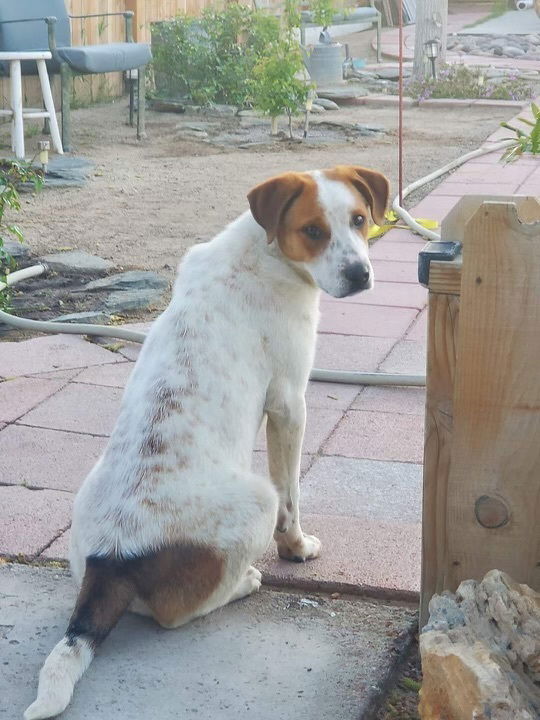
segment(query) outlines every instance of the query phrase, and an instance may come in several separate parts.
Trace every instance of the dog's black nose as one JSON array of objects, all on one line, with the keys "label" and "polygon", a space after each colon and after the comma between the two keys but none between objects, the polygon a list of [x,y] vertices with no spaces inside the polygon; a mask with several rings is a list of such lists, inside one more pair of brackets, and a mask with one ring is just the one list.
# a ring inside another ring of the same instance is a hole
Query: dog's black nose
[{"label": "dog's black nose", "polygon": [[370,271],[369,266],[360,262],[348,264],[344,270],[344,275],[354,288],[358,290],[362,289],[369,283],[370,277]]}]

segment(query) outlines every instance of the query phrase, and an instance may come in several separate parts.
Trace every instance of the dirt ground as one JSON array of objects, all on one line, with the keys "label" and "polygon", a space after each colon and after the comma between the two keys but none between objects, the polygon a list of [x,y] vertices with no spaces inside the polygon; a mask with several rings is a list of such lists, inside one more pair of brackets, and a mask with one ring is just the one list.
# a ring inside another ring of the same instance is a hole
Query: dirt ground
[{"label": "dirt ground", "polygon": [[[247,208],[246,194],[253,185],[276,173],[289,170],[305,170],[345,163],[361,164],[384,172],[390,177],[393,193],[397,192],[397,112],[395,108],[369,108],[358,106],[326,113],[327,119],[341,119],[384,127],[388,134],[323,143],[293,144],[282,142],[249,150],[216,146],[196,140],[179,139],[176,125],[186,122],[186,115],[148,112],[147,123],[148,140],[138,143],[132,128],[126,126],[127,100],[73,111],[75,153],[93,160],[95,168],[87,186],[80,188],[47,190],[37,194],[24,196],[22,211],[17,219],[32,250],[37,255],[64,248],[79,248],[111,260],[120,266],[153,269],[172,275],[178,260],[192,244],[206,240]],[[449,109],[413,108],[405,111],[405,182],[415,180],[463,153],[479,146],[502,120],[509,119],[513,111],[488,108]],[[27,140],[27,153],[36,148],[39,134]],[[4,125],[0,138],[3,145],[7,139],[7,129]],[[210,119],[195,115],[194,121]]]}]

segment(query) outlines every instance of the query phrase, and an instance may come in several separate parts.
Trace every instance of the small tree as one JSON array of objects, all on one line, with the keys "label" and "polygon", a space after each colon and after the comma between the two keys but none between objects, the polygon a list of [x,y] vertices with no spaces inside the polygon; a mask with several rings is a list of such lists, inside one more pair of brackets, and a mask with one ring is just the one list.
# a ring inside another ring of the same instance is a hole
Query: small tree
[{"label": "small tree", "polygon": [[320,25],[324,28],[332,24],[332,21],[334,17],[335,11],[333,0],[311,0],[310,4],[313,14],[313,19],[316,24]]},{"label": "small tree", "polygon": [[266,55],[262,57],[254,67],[251,88],[254,105],[264,113],[271,117],[271,135],[277,135],[277,119],[280,114],[288,115],[289,136],[292,140],[292,116],[300,111],[300,107],[306,103],[309,88],[305,81],[298,77],[304,70],[303,60],[299,46],[287,36],[269,47]]}]

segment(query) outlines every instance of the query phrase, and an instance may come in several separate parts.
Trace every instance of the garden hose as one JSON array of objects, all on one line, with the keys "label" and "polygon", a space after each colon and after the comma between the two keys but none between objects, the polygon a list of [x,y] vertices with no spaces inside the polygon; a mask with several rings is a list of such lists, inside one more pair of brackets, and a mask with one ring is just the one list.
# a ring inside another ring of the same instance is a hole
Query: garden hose
[{"label": "garden hose", "polygon": [[[79,323],[65,323],[50,321],[39,321],[17,317],[0,310],[0,322],[19,329],[49,333],[76,334],[107,337],[138,343],[144,343],[147,334],[115,326],[108,326]],[[425,386],[425,375],[376,373],[321,369],[313,368],[309,379],[324,382],[366,385]],[[468,153],[409,185],[403,191],[403,199],[417,189],[461,165],[469,160],[507,147],[511,141],[502,141]],[[397,195],[392,204],[392,208],[398,217],[416,233],[432,241],[441,240],[440,235],[433,230],[420,224],[401,206]],[[12,273],[6,277],[6,282],[0,282],[0,293],[8,286],[12,286],[21,281],[44,274],[48,268],[44,262]]]}]

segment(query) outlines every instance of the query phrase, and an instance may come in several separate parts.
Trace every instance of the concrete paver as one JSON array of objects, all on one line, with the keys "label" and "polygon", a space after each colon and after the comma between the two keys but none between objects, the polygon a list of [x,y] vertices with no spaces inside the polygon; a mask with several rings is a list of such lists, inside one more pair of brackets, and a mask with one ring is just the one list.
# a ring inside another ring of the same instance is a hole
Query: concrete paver
[{"label": "concrete paver", "polygon": [[71,509],[73,496],[69,493],[51,490],[32,490],[19,486],[6,486],[0,488],[0,546],[3,554],[10,556],[24,555],[33,556],[42,550],[70,525]]},{"label": "concrete paver", "polygon": [[426,391],[425,388],[415,387],[386,387],[368,386],[363,389],[352,405],[352,409],[356,409],[368,411],[377,411],[391,413],[418,415],[424,417]]},{"label": "concrete paver", "polygon": [[320,408],[344,410],[349,407],[355,398],[361,390],[361,386],[343,384],[320,382],[309,382],[306,394],[306,405],[310,408]]},{"label": "concrete paver", "polygon": [[329,455],[341,455],[347,457],[421,463],[423,456],[423,433],[424,425],[422,417],[408,414],[394,414],[377,411],[350,410],[346,415],[323,446],[323,453]]},{"label": "concrete paver", "polygon": [[91,469],[103,451],[106,443],[106,438],[76,433],[65,432],[57,430],[15,425],[9,425],[0,435],[0,477],[3,483],[11,485],[23,485],[33,488],[59,490],[76,492],[87,474]]},{"label": "concrete paver", "polygon": [[375,282],[383,281],[390,282],[409,283],[418,286],[418,267],[417,258],[413,261],[407,262],[396,259],[392,260],[372,260],[372,265],[374,270]]},{"label": "concrete paver", "polygon": [[89,367],[81,371],[76,377],[75,382],[80,383],[122,388],[124,387],[134,367],[134,363],[125,361],[113,364]]},{"label": "concrete paver", "polygon": [[409,463],[387,462],[353,458],[329,456],[317,458],[303,479],[301,500],[303,513],[333,516],[362,518],[392,522],[396,524],[419,524],[421,520],[422,474],[422,466]]},{"label": "concrete paver", "polygon": [[425,374],[426,370],[426,345],[425,340],[420,341],[410,340],[400,340],[394,347],[388,356],[382,363],[380,367],[381,371],[390,373],[415,374]]},{"label": "concrete paver", "polygon": [[[159,716],[160,720],[174,720],[192,714],[201,720],[231,720],[251,716],[258,720],[351,719],[371,711],[400,655],[399,648],[412,629],[415,614],[409,609],[367,600],[330,597],[272,590],[263,591],[175,630],[164,630],[148,619],[126,614],[103,644],[91,666],[76,687],[73,701],[62,716],[63,720],[111,720],[112,716],[141,720]],[[0,693],[3,707],[9,709],[9,718],[19,718],[28,704],[34,700],[40,666],[63,632],[74,604],[74,591],[66,572],[50,569],[8,565],[0,568],[0,611],[4,628],[0,643],[4,666],[0,678]]]},{"label": "concrete paver", "polygon": [[80,384],[70,384],[48,400],[22,417],[20,423],[26,425],[58,429],[103,436],[110,435],[118,414],[122,395],[121,389],[112,387],[103,387]]},{"label": "concrete paver", "polygon": [[34,339],[18,342],[2,343],[2,366],[0,370],[0,374],[3,378],[74,368],[81,368],[93,365],[98,365],[117,361],[115,354],[85,340],[81,336],[67,335],[45,335]]},{"label": "concrete paver", "polygon": [[420,554],[421,530],[419,524],[397,524],[377,519],[302,514],[302,527],[305,532],[316,535],[322,541],[322,554],[318,559],[300,564],[295,564],[279,559],[274,547],[270,548],[258,566],[263,573],[263,581],[274,585],[309,588],[325,588],[333,590],[369,593],[414,602],[420,587]]},{"label": "concrete paver", "polygon": [[23,415],[62,388],[66,384],[65,380],[44,379],[23,377],[19,377],[11,380],[6,380],[0,384],[0,420],[6,422],[12,422]]},{"label": "concrete paver", "polygon": [[374,244],[370,250],[370,257],[374,260],[379,260],[392,261],[398,258],[402,262],[417,262],[418,254],[426,244],[425,240],[420,239],[415,242],[404,243],[394,242],[391,232]]},{"label": "concrete paver", "polygon": [[[343,411],[325,408],[311,408],[307,414],[306,425],[303,447],[304,453],[316,453],[324,442],[330,435],[343,416]],[[266,450],[265,427],[264,421],[259,433],[255,450]]]},{"label": "concrete paver", "polygon": [[330,334],[321,333],[318,337],[314,367],[325,369],[340,369],[352,371],[374,372],[395,344],[395,338],[384,338]]},{"label": "concrete paver", "polygon": [[335,333],[339,334],[398,338],[402,336],[417,316],[418,312],[415,308],[372,306],[343,302],[345,303],[321,303],[321,316],[319,325],[321,333]]},{"label": "concrete paver", "polygon": [[322,304],[331,303],[343,305],[342,304],[380,305],[388,307],[397,307],[421,309],[426,305],[427,299],[427,290],[418,284],[414,285],[410,283],[386,282],[377,280],[373,289],[347,298],[344,300],[323,296]]}]

